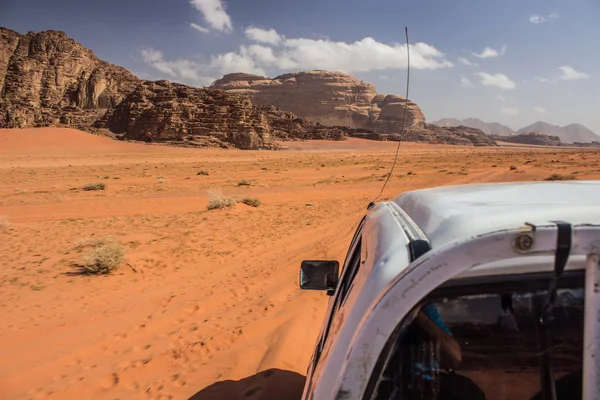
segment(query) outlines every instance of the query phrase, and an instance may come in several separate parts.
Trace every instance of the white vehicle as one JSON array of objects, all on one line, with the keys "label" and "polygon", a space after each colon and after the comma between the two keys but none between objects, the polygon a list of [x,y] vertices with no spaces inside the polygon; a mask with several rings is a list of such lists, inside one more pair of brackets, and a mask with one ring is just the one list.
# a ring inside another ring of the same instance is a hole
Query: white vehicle
[{"label": "white vehicle", "polygon": [[337,261],[304,261],[301,266],[300,285],[303,289],[326,290],[332,296],[308,371],[303,396],[304,400],[387,399],[600,399],[600,198],[600,181],[538,182],[453,186],[413,191],[371,206],[358,227],[341,270]]}]

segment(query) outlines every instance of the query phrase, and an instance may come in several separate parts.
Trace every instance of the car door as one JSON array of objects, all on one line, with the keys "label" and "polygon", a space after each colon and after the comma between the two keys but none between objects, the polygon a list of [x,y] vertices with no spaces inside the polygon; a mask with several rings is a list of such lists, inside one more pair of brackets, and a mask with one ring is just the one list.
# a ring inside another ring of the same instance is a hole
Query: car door
[{"label": "car door", "polygon": [[311,364],[314,368],[318,362],[322,351],[327,341],[330,326],[346,296],[360,265],[361,243],[362,230],[366,216],[362,218],[355,233],[345,259],[339,281],[330,304],[331,304],[325,319],[325,322],[318,341],[316,347]]}]

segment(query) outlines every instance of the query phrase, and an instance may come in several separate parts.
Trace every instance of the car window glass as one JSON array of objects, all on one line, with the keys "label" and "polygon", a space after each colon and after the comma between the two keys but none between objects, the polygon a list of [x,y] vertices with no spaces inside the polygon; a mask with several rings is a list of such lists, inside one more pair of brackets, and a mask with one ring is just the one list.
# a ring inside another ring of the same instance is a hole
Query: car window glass
[{"label": "car window glass", "polygon": [[[556,304],[552,311],[553,321],[546,332],[537,325],[538,310],[548,292],[536,290],[509,293],[497,292],[452,296],[427,303],[413,313],[416,317],[397,330],[380,359],[381,368],[372,392],[366,394],[365,399],[477,399],[498,400],[541,399],[540,368],[540,353],[550,350],[552,357],[552,368],[556,383],[557,400],[565,399],[574,400],[581,398],[582,378],[584,293],[582,285],[558,290]],[[551,344],[548,349],[540,349],[540,334],[549,334]],[[453,356],[453,348],[448,343],[458,344],[458,357]]]}]

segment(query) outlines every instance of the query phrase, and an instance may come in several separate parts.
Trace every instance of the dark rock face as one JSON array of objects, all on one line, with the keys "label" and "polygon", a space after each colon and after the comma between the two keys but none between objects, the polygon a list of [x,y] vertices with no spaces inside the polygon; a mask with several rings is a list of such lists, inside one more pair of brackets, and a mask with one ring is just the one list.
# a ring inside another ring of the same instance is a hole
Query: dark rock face
[{"label": "dark rock face", "polygon": [[492,136],[495,140],[513,143],[536,145],[551,146],[563,146],[565,145],[558,136],[553,136],[541,133],[535,132],[528,132],[517,135],[511,136]]},{"label": "dark rock face", "polygon": [[105,62],[97,58],[92,52],[59,31],[30,32],[25,35],[0,27],[0,127],[11,128],[50,126],[62,124],[83,128],[90,125],[109,108],[119,103],[139,83],[139,79],[123,68]]},{"label": "dark rock face", "polygon": [[[446,144],[468,146],[496,146],[495,141],[487,135],[478,129],[461,126],[457,127],[441,127],[430,124],[425,124],[423,128],[411,129],[407,130],[402,139],[403,141],[428,143],[435,144]],[[364,139],[397,141],[401,139],[401,134],[359,133],[355,133],[351,136],[366,138]]]},{"label": "dark rock face", "polygon": [[257,107],[246,97],[228,93],[218,89],[196,88],[166,81],[144,81],[128,96],[94,125],[98,128],[105,127],[116,134],[123,134],[125,139],[203,146],[237,147],[243,149],[274,148],[273,140],[321,139],[342,140],[352,129],[321,126],[297,117],[292,113],[280,111],[271,106]]}]

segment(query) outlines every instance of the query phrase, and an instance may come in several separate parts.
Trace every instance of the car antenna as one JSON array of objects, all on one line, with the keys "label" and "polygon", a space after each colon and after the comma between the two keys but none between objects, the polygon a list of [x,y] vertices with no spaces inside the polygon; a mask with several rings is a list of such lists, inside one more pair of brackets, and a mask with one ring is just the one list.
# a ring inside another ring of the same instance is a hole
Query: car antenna
[{"label": "car antenna", "polygon": [[375,199],[369,203],[368,208],[369,210],[382,195],[389,180],[394,170],[397,160],[401,143],[404,138],[405,130],[406,119],[407,115],[408,103],[410,75],[410,55],[408,31],[408,27],[405,27],[406,46],[407,52],[407,68],[406,91],[405,104],[404,113],[400,135],[393,163],[390,171],[385,180],[381,189],[379,193]]}]

